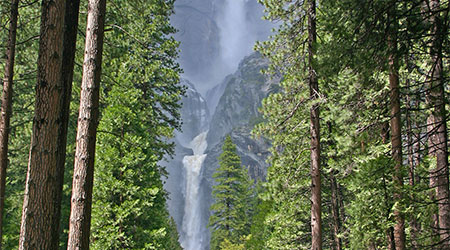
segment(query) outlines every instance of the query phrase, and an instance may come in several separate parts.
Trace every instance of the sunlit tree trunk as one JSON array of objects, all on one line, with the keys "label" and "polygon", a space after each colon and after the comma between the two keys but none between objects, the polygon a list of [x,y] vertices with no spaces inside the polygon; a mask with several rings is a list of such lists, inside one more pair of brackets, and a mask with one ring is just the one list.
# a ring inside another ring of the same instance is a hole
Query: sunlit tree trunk
[{"label": "sunlit tree trunk", "polygon": [[106,5],[106,0],[89,0],[88,15],[86,34],[86,38],[83,68],[82,86],[78,122],[77,139],[73,179],[73,186],[71,202],[71,209],[69,230],[68,249],[89,249],[89,242],[91,215],[94,165],[96,138],[99,114],[99,93],[101,74],[104,28]]},{"label": "sunlit tree trunk", "polygon": [[402,209],[403,176],[402,173],[402,150],[401,127],[401,114],[400,107],[399,84],[398,62],[397,47],[397,22],[396,18],[395,7],[391,7],[391,10],[389,11],[390,27],[388,34],[389,66],[389,77],[390,99],[390,114],[391,118],[390,122],[392,155],[394,162],[394,171],[393,175],[394,189],[393,197],[395,206],[393,212],[395,220],[394,233],[395,249],[400,250],[404,250],[406,246],[405,243],[406,238],[405,233],[404,215]]},{"label": "sunlit tree trunk", "polygon": [[[311,107],[310,114],[310,124],[311,146],[311,219],[312,241],[312,250],[322,250],[322,232],[321,209],[321,178],[320,155],[320,138],[319,115],[319,104],[315,104]],[[309,56],[308,64],[310,96],[312,101],[319,99],[319,92],[317,74],[314,66],[316,38],[316,9],[315,0],[308,0],[308,58]]]},{"label": "sunlit tree trunk", "polygon": [[42,4],[38,63],[35,108],[33,123],[33,130],[28,166],[22,214],[22,219],[19,242],[19,249],[58,249],[61,200],[62,191],[61,186],[63,175],[57,163],[61,148],[59,136],[67,136],[63,133],[64,127],[61,118],[63,110],[61,104],[64,97],[62,81],[64,22],[66,1],[57,1],[43,0]]}]

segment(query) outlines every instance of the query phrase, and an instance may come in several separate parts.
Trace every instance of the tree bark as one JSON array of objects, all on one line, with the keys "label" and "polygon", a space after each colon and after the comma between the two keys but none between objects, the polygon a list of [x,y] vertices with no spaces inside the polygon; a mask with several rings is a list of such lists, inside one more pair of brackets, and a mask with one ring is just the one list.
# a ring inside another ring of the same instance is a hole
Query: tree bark
[{"label": "tree bark", "polygon": [[[316,102],[311,108],[310,113],[310,124],[311,146],[311,221],[312,243],[312,250],[322,250],[322,236],[321,203],[321,178],[320,155],[320,138],[319,115],[319,106]],[[313,102],[319,98],[319,91],[317,75],[314,65],[315,55],[316,33],[316,11],[315,0],[308,0],[308,60],[309,81],[310,97]]]},{"label": "tree bark", "polygon": [[389,12],[389,17],[392,21],[388,36],[388,42],[389,56],[388,60],[389,68],[390,105],[390,114],[391,118],[390,122],[391,138],[391,149],[392,157],[395,163],[393,176],[394,190],[393,196],[395,205],[393,213],[396,223],[394,226],[394,231],[395,249],[400,250],[404,250],[406,246],[405,245],[406,238],[405,233],[405,227],[402,200],[403,185],[402,164],[402,150],[401,127],[401,114],[400,107],[399,84],[398,64],[397,45],[397,22],[395,10],[394,6]]},{"label": "tree bark", "polygon": [[[415,157],[417,152],[415,152],[416,143],[419,143],[418,139],[416,141],[413,131],[411,115],[411,102],[412,102],[410,94],[407,94],[406,99],[406,115],[407,137],[408,164],[409,165],[408,172],[409,184],[413,189],[415,185],[415,173],[416,161]],[[411,237],[410,235],[411,243],[411,250],[418,250],[418,244],[417,239],[419,235],[418,225],[416,217],[416,208],[412,207],[413,211],[410,217]],[[410,91],[410,83],[409,79],[406,79],[406,83],[407,91]],[[413,191],[410,197],[411,201],[413,201],[416,199]],[[409,68],[408,58],[406,59],[407,63],[407,68]]]},{"label": "tree bark", "polygon": [[69,230],[68,249],[72,250],[79,249],[89,249],[90,222],[91,218],[92,196],[96,137],[99,114],[99,93],[101,73],[105,12],[106,12],[106,0],[89,0],[88,15],[86,34],[85,55],[83,66],[83,73],[79,115],[78,120],[77,143],[76,148],[73,181],[73,188],[71,202],[71,210]]},{"label": "tree bark", "polygon": [[65,23],[63,47],[63,54],[62,81],[61,98],[59,104],[62,110],[59,117],[62,127],[58,139],[58,143],[59,153],[57,157],[57,167],[60,172],[58,176],[61,176],[59,186],[60,190],[63,189],[65,161],[66,157],[67,134],[69,121],[70,106],[75,59],[77,34],[78,30],[78,23],[80,0],[71,0],[66,2]]},{"label": "tree bark", "polygon": [[62,191],[61,185],[63,176],[63,172],[58,165],[62,148],[59,144],[61,135],[65,137],[63,121],[61,120],[63,109],[60,105],[63,101],[64,96],[63,75],[62,77],[63,57],[64,21],[66,5],[66,1],[58,1],[42,0],[40,38],[37,77],[35,111],[33,122],[33,132],[30,151],[24,199],[19,244],[19,249],[58,249],[61,199]]},{"label": "tree bark", "polygon": [[445,27],[442,27],[441,19],[439,14],[440,4],[439,0],[430,0],[428,4],[429,18],[432,39],[430,51],[432,66],[430,71],[426,80],[426,101],[431,110],[427,120],[428,140],[428,145],[429,155],[436,160],[436,168],[431,171],[430,178],[431,188],[435,188],[435,198],[438,203],[438,230],[443,248],[450,249],[450,200],[449,181],[447,131],[445,103],[446,101],[445,96],[443,72],[442,49],[444,31]]},{"label": "tree bark", "polygon": [[10,119],[12,112],[13,79],[14,71],[15,48],[16,42],[16,36],[18,16],[18,8],[19,0],[11,0],[9,35],[6,54],[5,70],[3,83],[1,115],[0,126],[0,249],[2,248],[3,224],[4,205],[5,197],[6,177],[6,173],[8,162],[8,147],[10,124]]}]

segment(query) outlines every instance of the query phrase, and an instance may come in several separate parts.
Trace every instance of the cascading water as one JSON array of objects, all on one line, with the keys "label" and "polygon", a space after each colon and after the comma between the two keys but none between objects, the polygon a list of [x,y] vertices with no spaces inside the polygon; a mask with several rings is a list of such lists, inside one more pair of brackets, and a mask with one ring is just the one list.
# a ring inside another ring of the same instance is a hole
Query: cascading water
[{"label": "cascading water", "polygon": [[[177,225],[181,244],[185,250],[208,250],[210,234],[207,226],[211,199],[210,194],[212,181],[209,176],[202,176],[206,173],[210,173],[212,165],[202,166],[203,162],[215,154],[213,150],[208,158],[205,153],[207,147],[206,133],[199,132],[207,130],[216,106],[225,90],[226,86],[221,84],[226,76],[235,72],[241,59],[250,54],[255,41],[265,39],[270,32],[271,27],[261,21],[263,6],[259,4],[257,0],[177,0],[175,4],[176,12],[172,19],[173,24],[179,31],[175,36],[181,43],[180,64],[184,71],[183,77],[188,79],[192,82],[183,101],[182,117],[183,121],[182,133],[177,133],[175,140],[176,144],[174,159],[168,161],[167,168],[169,175],[165,187],[169,193],[168,208]],[[212,151],[216,141],[209,141]],[[210,135],[219,133],[211,130]],[[215,86],[214,91],[206,92]],[[194,150],[193,156],[188,149]]]},{"label": "cascading water", "polygon": [[207,138],[207,132],[203,132],[197,136],[191,141],[189,146],[193,151],[193,156],[185,156],[182,161],[184,166],[186,182],[185,191],[185,206],[182,227],[183,232],[181,242],[181,244],[185,250],[195,250],[202,249],[202,242],[200,214],[200,199],[199,195],[200,173],[203,162],[207,155],[203,154],[207,147],[206,136]]},{"label": "cascading water", "polygon": [[224,8],[222,14],[219,18],[218,22],[220,25],[220,35],[221,55],[228,69],[223,69],[229,73],[234,72],[236,69],[239,62],[244,56],[249,54],[252,50],[254,39],[248,32],[252,33],[248,28],[246,17],[246,12],[245,5],[248,0],[226,0],[224,3]]}]

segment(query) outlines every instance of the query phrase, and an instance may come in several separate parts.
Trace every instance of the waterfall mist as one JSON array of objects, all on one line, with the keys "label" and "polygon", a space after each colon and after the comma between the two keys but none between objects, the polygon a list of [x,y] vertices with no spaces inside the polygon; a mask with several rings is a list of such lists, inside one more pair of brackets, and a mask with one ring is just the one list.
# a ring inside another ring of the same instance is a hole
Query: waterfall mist
[{"label": "waterfall mist", "polygon": [[249,54],[252,50],[254,39],[249,32],[247,23],[246,0],[226,0],[224,3],[224,7],[222,12],[218,19],[220,34],[220,47],[221,51],[220,55],[225,67],[223,68],[224,73],[230,73],[236,70],[238,64],[242,57]]},{"label": "waterfall mist", "polygon": [[211,202],[210,194],[213,181],[204,177],[207,166],[203,166],[208,153],[206,132],[209,128],[210,121],[215,108],[225,89],[225,77],[235,71],[243,58],[251,53],[256,40],[266,40],[269,35],[272,26],[267,22],[262,20],[263,8],[256,0],[176,0],[175,5],[175,14],[171,18],[172,25],[179,31],[175,35],[175,39],[180,41],[180,57],[178,61],[184,72],[182,76],[184,84],[188,87],[187,96],[183,98],[183,106],[181,113],[183,124],[181,133],[177,133],[174,141],[176,145],[174,158],[165,164],[169,174],[164,186],[169,193],[168,205],[171,216],[175,219],[180,237],[180,242],[186,250],[208,250],[210,233],[207,227]]},{"label": "waterfall mist", "polygon": [[183,77],[188,79],[194,84],[196,89],[204,95],[208,89],[212,88],[223,80],[225,76],[234,72],[240,60],[251,53],[256,40],[266,40],[270,34],[271,27],[274,27],[268,22],[262,20],[263,12],[263,7],[255,0],[177,0],[175,3],[175,15],[171,17],[172,24],[180,31],[174,36],[180,43],[181,52],[179,62],[184,71]]},{"label": "waterfall mist", "polygon": [[202,249],[203,240],[200,216],[200,199],[199,195],[200,177],[200,173],[203,162],[207,155],[203,154],[207,146],[206,137],[208,132],[203,132],[197,136],[191,141],[190,146],[194,154],[191,156],[185,156],[182,160],[185,172],[185,207],[182,227],[181,244],[185,250],[197,250]]}]

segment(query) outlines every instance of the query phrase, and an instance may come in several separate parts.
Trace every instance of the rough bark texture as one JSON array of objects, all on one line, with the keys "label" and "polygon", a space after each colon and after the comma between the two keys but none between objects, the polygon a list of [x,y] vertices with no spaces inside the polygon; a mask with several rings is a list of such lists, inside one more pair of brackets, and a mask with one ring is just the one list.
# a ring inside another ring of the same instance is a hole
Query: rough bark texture
[{"label": "rough bark texture", "polygon": [[[59,150],[57,157],[57,168],[61,177],[59,180],[59,190],[63,190],[65,162],[66,158],[67,138],[68,127],[69,121],[70,107],[72,88],[73,76],[75,60],[76,46],[78,27],[78,21],[80,0],[71,0],[66,2],[63,49],[62,85],[60,103],[61,111],[58,118],[61,122],[61,127],[57,142]],[[58,199],[59,200],[63,199],[61,195]],[[59,244],[58,240],[55,244]]]},{"label": "rough bark texture", "polygon": [[36,92],[35,111],[33,122],[33,131],[28,166],[19,243],[19,249],[58,249],[61,197],[62,191],[60,186],[63,176],[57,164],[60,153],[62,149],[58,144],[60,140],[58,137],[63,135],[63,126],[60,117],[63,110],[60,105],[64,88],[62,78],[64,18],[66,1],[57,1],[43,0],[42,5],[40,35]]},{"label": "rough bark texture", "polygon": [[406,238],[405,233],[405,229],[404,216],[402,210],[402,191],[403,187],[402,164],[402,150],[401,127],[400,99],[399,92],[398,56],[397,53],[397,27],[396,14],[392,9],[389,14],[391,19],[393,20],[390,31],[388,35],[389,59],[389,76],[390,98],[390,114],[391,118],[390,122],[391,138],[391,151],[394,162],[394,172],[393,174],[394,190],[393,198],[396,205],[393,212],[396,224],[394,226],[394,233],[395,249],[400,250],[404,250],[406,246],[405,243]]},{"label": "rough bark texture", "polygon": [[[322,250],[322,237],[321,204],[321,178],[320,155],[320,138],[319,115],[319,104],[314,104],[310,111],[310,124],[311,146],[311,220],[312,242],[312,250]],[[319,99],[319,92],[317,75],[314,66],[316,35],[316,15],[315,0],[308,0],[308,34],[309,78],[310,97],[313,101]]]},{"label": "rough bark texture", "polygon": [[[78,26],[78,21],[80,0],[71,0],[66,2],[65,22],[63,50],[62,85],[60,103],[61,111],[58,119],[61,121],[61,127],[57,142],[59,150],[57,157],[57,168],[59,172],[59,176],[63,176],[59,180],[59,189],[62,190],[64,181],[64,171],[66,156],[67,135],[69,120],[73,75],[75,61],[76,45]],[[60,200],[63,198],[57,198]]]},{"label": "rough bark texture", "polygon": [[78,120],[77,143],[76,147],[71,204],[71,210],[69,232],[68,249],[80,249],[84,250],[89,249],[89,242],[92,200],[92,195],[95,151],[96,137],[99,113],[99,94],[101,71],[104,25],[106,5],[106,0],[89,0],[88,15],[86,34],[85,55],[83,66],[83,73],[79,115]]},{"label": "rough bark texture", "polygon": [[2,248],[3,224],[3,216],[5,196],[6,177],[6,173],[8,162],[8,147],[10,123],[10,119],[12,111],[13,80],[15,52],[16,35],[18,16],[18,8],[19,0],[12,0],[11,2],[10,19],[9,34],[6,55],[5,70],[3,84],[1,113],[0,128],[0,249]]},{"label": "rough bark texture", "polygon": [[443,249],[450,249],[450,203],[448,157],[447,132],[445,102],[445,96],[443,70],[442,51],[443,34],[445,30],[443,29],[439,12],[440,6],[439,0],[432,0],[427,3],[429,12],[429,21],[431,25],[432,44],[430,50],[431,60],[432,66],[427,78],[426,87],[426,101],[431,110],[427,120],[428,140],[428,145],[429,155],[436,160],[436,168],[431,171],[430,176],[430,183],[432,188],[435,188],[435,198],[438,203],[438,214],[437,218],[438,224],[438,231]]}]

